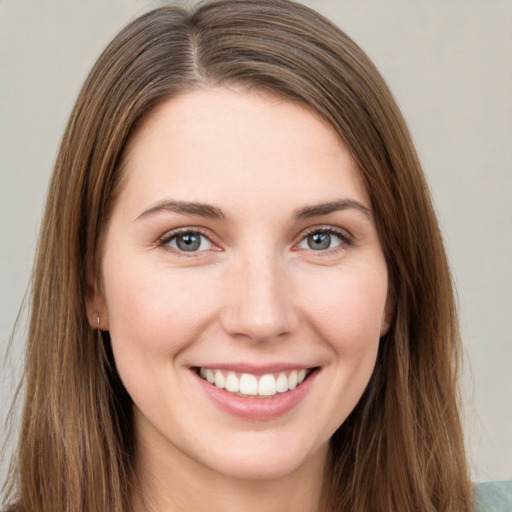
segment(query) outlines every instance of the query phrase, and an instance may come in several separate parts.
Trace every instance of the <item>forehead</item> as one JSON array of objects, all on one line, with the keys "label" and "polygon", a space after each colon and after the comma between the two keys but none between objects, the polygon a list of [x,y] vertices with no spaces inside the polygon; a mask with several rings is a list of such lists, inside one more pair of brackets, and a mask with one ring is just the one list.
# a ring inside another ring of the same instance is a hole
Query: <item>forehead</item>
[{"label": "forehead", "polygon": [[258,191],[266,195],[259,199],[280,197],[271,193],[272,185],[280,189],[280,195],[300,197],[307,203],[309,195],[331,195],[330,200],[347,192],[370,204],[358,171],[349,151],[329,124],[305,106],[267,93],[223,88],[194,90],[169,99],[157,108],[140,126],[130,142],[125,155],[123,187],[127,193],[135,192],[139,195],[156,196],[160,194],[185,195],[187,199],[215,202],[226,197],[253,195]]}]

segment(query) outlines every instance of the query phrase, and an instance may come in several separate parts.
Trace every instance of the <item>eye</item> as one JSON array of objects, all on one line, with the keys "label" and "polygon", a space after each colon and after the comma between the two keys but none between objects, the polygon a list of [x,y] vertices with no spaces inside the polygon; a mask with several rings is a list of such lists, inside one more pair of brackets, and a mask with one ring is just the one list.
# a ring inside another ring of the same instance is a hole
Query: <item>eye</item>
[{"label": "eye", "polygon": [[200,232],[190,230],[192,231],[184,231],[171,233],[161,240],[161,245],[175,250],[181,252],[198,252],[210,250],[214,247],[213,243],[204,235]]},{"label": "eye", "polygon": [[315,251],[325,251],[336,248],[344,244],[350,243],[349,237],[346,233],[329,228],[330,229],[318,229],[309,233],[302,239],[298,245],[298,249],[309,249]]}]

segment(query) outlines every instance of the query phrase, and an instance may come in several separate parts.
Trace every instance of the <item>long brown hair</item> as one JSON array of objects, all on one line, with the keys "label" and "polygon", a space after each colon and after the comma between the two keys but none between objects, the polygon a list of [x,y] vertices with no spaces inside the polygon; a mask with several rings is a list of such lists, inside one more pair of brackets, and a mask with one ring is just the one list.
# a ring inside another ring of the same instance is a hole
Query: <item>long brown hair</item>
[{"label": "long brown hair", "polygon": [[82,88],[65,132],[50,187],[34,268],[31,314],[24,377],[24,408],[18,448],[8,496],[22,512],[125,512],[131,509],[129,498],[135,484],[133,471],[134,441],[131,401],[117,376],[107,333],[100,340],[89,324],[85,304],[88,265],[98,266],[97,255],[122,174],[124,148],[140,122],[160,103],[183,91],[199,87],[232,85],[264,90],[310,107],[333,127],[352,153],[371,198],[380,239],[388,266],[395,314],[388,334],[382,338],[375,372],[359,404],[333,437],[325,484],[329,512],[407,511],[470,512],[471,495],[458,408],[457,381],[459,338],[451,281],[443,244],[425,180],[405,122],[383,79],[362,50],[333,24],[305,6],[285,0],[213,0],[189,10],[171,6],[150,11],[127,26],[104,51]]}]

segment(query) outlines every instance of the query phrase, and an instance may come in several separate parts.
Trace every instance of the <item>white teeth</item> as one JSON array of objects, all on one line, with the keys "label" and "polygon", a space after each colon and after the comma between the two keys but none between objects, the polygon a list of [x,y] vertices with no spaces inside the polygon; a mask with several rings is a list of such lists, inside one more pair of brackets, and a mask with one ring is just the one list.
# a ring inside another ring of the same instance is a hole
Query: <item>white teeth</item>
[{"label": "white teeth", "polygon": [[280,373],[277,379],[276,384],[276,388],[277,392],[285,392],[289,390],[288,385],[288,380],[285,374],[284,373]]},{"label": "white teeth", "polygon": [[289,377],[288,378],[288,386],[290,390],[293,390],[297,385],[297,370],[296,372],[295,370],[291,372]]},{"label": "white teeth", "polygon": [[261,377],[258,384],[258,395],[266,396],[270,396],[275,395],[277,391],[276,386],[276,380],[272,374],[266,374]]},{"label": "white teeth", "polygon": [[225,389],[230,392],[236,393],[239,392],[240,387],[239,380],[235,374],[236,373],[230,372],[227,375],[225,382]]},{"label": "white teeth", "polygon": [[258,395],[258,382],[257,378],[253,375],[249,374],[243,374],[240,378],[240,393],[246,395]]},{"label": "white teeth", "polygon": [[214,380],[215,386],[222,389],[225,388],[225,378],[222,372],[217,370],[216,372],[215,370],[215,378]]},{"label": "white teeth", "polygon": [[221,389],[225,389],[229,392],[252,396],[270,397],[274,396],[278,393],[283,393],[294,389],[305,380],[308,373],[307,369],[293,370],[288,373],[282,372],[278,374],[266,374],[258,378],[254,375],[245,373],[238,377],[235,372],[230,371],[226,373],[223,370],[199,368],[199,375],[210,383]]}]

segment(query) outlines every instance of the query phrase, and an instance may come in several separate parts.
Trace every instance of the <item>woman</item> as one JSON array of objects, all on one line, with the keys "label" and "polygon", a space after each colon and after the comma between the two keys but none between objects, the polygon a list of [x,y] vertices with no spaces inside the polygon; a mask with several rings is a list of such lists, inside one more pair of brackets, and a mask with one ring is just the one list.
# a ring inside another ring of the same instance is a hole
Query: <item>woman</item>
[{"label": "woman", "polygon": [[231,510],[350,511],[405,510],[470,511],[472,501],[457,402],[458,329],[449,272],[440,234],[421,169],[403,118],[382,78],[363,52],[342,32],[310,9],[284,0],[223,0],[204,3],[191,11],[169,6],[146,14],[125,28],[102,54],[83,87],[65,133],[52,180],[36,260],[24,382],[25,400],[20,439],[8,497],[19,511]]}]

